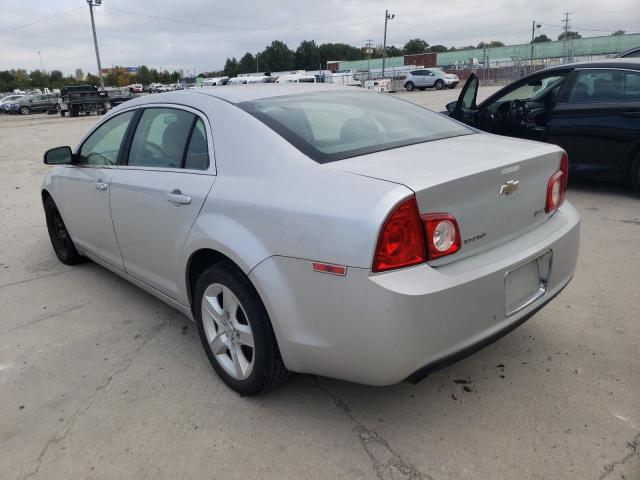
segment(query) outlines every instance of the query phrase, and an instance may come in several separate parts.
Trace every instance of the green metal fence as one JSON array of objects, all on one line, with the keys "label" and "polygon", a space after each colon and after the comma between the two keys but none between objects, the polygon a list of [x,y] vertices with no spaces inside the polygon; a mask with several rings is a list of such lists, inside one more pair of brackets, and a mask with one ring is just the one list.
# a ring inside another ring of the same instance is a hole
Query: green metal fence
[{"label": "green metal fence", "polygon": [[[612,36],[594,37],[575,39],[570,42],[572,56],[577,57],[615,54],[625,49],[640,45],[640,33]],[[441,53],[437,53],[437,66],[452,65],[458,63],[468,63],[471,58],[475,58],[482,62],[484,58],[484,49],[467,49]],[[492,48],[487,49],[487,56],[489,60],[506,59],[513,57],[519,57],[523,59],[529,59],[531,54],[531,44],[526,44]],[[554,41],[534,44],[534,59],[563,58],[564,41]],[[346,61],[340,62],[340,70],[349,70],[366,71],[368,66],[372,69],[378,69],[382,67],[382,59],[372,59],[370,60]],[[389,67],[399,67],[404,65],[404,57],[387,57],[385,65]]]}]

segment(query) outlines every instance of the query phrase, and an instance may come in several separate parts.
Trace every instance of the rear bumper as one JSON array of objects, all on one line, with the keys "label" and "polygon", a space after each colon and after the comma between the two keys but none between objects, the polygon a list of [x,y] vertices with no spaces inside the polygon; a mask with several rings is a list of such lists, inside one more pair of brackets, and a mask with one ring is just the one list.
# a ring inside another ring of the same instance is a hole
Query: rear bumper
[{"label": "rear bumper", "polygon": [[[567,201],[551,218],[528,233],[494,249],[436,268],[425,265],[374,275],[369,269],[349,268],[345,277],[312,272],[310,261],[285,257],[271,257],[255,268],[250,275],[270,315],[285,365],[293,371],[315,374],[373,385],[389,385],[408,378],[415,381],[429,371],[446,365],[488,344],[524,322],[560,292],[570,281],[574,273],[579,243],[579,214]],[[514,315],[507,317],[505,302],[505,273],[517,265],[546,251],[554,252],[546,294]]]}]

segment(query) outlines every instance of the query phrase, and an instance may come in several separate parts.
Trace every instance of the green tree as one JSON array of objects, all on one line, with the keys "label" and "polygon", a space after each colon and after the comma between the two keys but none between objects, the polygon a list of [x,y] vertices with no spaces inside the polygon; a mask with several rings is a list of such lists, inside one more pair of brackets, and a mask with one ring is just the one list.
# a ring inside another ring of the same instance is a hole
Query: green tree
[{"label": "green tree", "polygon": [[29,75],[31,79],[31,86],[34,88],[44,88],[49,86],[49,79],[48,75],[43,72],[39,70],[31,71]]},{"label": "green tree", "polygon": [[259,59],[262,71],[283,71],[292,70],[294,67],[294,59],[295,55],[283,41],[275,40],[268,46],[267,46],[261,54]]},{"label": "green tree", "polygon": [[[326,43],[319,46],[320,62],[324,67],[327,61],[354,60],[364,59],[362,50],[347,44],[341,43]],[[372,58],[376,58],[376,55],[372,55]]]},{"label": "green tree", "polygon": [[423,53],[426,52],[429,45],[426,41],[418,38],[409,40],[404,46],[403,49],[403,53],[406,55]]},{"label": "green tree", "polygon": [[238,61],[237,69],[238,73],[247,73],[256,72],[256,59],[252,53],[248,52]]},{"label": "green tree", "polygon": [[[568,31],[566,33],[566,38],[569,39],[576,39],[581,38],[581,36],[578,32]],[[560,41],[565,39],[565,32],[563,32],[558,36],[558,40]]]},{"label": "green tree", "polygon": [[627,32],[624,30],[616,30],[610,35],[615,36],[621,36],[625,34]]},{"label": "green tree", "polygon": [[225,64],[223,71],[224,75],[230,77],[236,77],[238,74],[238,63],[235,57],[231,58],[227,58]]},{"label": "green tree", "polygon": [[387,46],[387,57],[395,57],[402,56],[403,54],[403,50],[395,46],[391,45],[392,46]]},{"label": "green tree", "polygon": [[502,47],[506,45],[501,41],[493,40],[492,41],[488,43],[484,42],[480,42],[477,46],[476,48],[482,49],[483,48],[491,48]]},{"label": "green tree", "polygon": [[536,36],[531,43],[541,43],[548,42],[552,41],[549,37],[544,34],[543,34]]},{"label": "green tree", "polygon": [[[443,45],[439,44],[437,44],[429,47],[428,51],[434,53],[440,53],[445,52],[447,51],[447,47]],[[453,47],[451,48],[455,49],[455,47]]]},{"label": "green tree", "polygon": [[[91,74],[92,73],[87,73],[85,82],[84,83],[95,86],[100,86],[100,80],[97,75]],[[75,79],[72,83],[71,81],[72,84],[75,83]],[[72,77],[67,77],[70,78],[74,78]]]},{"label": "green tree", "polygon": [[294,63],[296,69],[313,70],[317,69],[320,62],[320,49],[313,40],[309,41],[306,40],[301,42],[295,52]]}]

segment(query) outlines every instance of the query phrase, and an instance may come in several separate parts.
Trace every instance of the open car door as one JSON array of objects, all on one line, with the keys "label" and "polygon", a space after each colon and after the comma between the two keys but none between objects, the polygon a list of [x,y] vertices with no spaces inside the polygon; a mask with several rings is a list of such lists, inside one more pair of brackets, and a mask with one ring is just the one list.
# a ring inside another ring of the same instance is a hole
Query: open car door
[{"label": "open car door", "polygon": [[479,84],[478,77],[472,73],[466,82],[457,101],[449,103],[446,107],[450,117],[472,126],[476,126],[478,109],[476,102]]}]

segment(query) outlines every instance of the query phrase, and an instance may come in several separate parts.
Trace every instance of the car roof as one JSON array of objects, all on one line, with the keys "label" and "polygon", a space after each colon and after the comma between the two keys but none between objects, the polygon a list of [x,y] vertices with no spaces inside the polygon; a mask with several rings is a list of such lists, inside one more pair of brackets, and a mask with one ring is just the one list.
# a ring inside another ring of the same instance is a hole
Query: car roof
[{"label": "car roof", "polygon": [[153,94],[137,98],[134,103],[129,104],[175,103],[198,104],[198,96],[210,96],[234,104],[262,99],[289,95],[310,93],[326,91],[363,91],[363,88],[332,84],[304,83],[287,83],[283,84],[273,83],[257,83],[238,86],[215,86]]},{"label": "car roof", "polygon": [[607,59],[588,61],[571,63],[550,67],[544,70],[545,72],[549,71],[582,68],[619,68],[640,69],[640,59],[632,58],[616,58],[614,59]]}]

